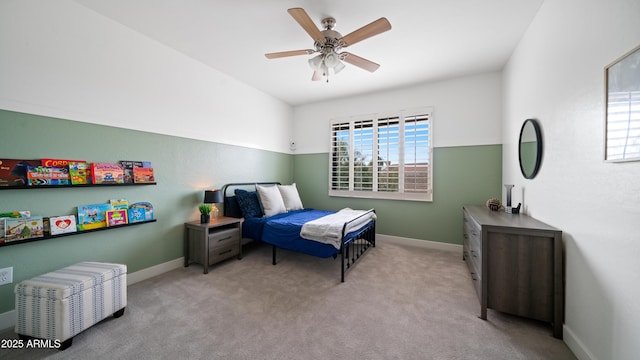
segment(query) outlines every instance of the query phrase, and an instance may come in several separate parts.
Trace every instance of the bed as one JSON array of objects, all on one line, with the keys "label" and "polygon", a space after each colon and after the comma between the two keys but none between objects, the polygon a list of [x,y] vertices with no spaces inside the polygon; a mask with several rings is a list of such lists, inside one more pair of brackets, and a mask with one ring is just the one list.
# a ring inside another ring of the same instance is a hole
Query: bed
[{"label": "bed", "polygon": [[[223,186],[222,191],[224,198],[224,215],[229,217],[244,218],[242,224],[242,234],[243,238],[265,243],[272,246],[272,264],[276,265],[277,249],[283,249],[323,258],[341,258],[341,282],[344,282],[345,274],[370,248],[375,247],[375,235],[376,217],[374,209],[364,210],[343,209],[339,211],[320,210],[302,207],[295,185],[282,185],[277,182],[259,182],[257,183],[231,183]],[[266,191],[281,195],[286,209],[279,208],[269,201],[269,197],[264,196]]]}]

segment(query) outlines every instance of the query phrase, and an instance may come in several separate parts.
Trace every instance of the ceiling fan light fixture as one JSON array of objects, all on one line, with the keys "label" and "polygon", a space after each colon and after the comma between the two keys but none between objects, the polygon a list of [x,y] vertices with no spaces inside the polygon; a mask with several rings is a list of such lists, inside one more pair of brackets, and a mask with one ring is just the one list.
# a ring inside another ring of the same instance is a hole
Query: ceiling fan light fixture
[{"label": "ceiling fan light fixture", "polygon": [[340,62],[339,57],[335,52],[329,52],[329,53],[325,55],[324,60],[325,64],[330,68],[333,68]]},{"label": "ceiling fan light fixture", "polygon": [[323,64],[323,56],[324,55],[320,54],[308,60],[308,62],[311,68],[315,71],[320,71]]},{"label": "ceiling fan light fixture", "polygon": [[334,67],[333,67],[335,75],[336,74],[337,74],[341,71],[346,67],[344,63],[338,60],[338,61]]}]

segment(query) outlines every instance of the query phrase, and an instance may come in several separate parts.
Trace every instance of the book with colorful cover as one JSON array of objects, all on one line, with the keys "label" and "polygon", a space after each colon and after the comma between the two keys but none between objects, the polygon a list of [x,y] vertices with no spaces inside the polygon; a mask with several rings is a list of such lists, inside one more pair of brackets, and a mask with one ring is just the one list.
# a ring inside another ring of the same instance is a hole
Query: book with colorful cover
[{"label": "book with colorful cover", "polygon": [[73,161],[69,161],[68,164],[70,180],[72,185],[86,184],[90,183],[90,165],[85,162]]},{"label": "book with colorful cover", "polygon": [[35,217],[23,218],[4,218],[4,242],[8,242],[25,239],[43,237],[44,233],[43,218],[40,216],[33,216]]},{"label": "book with colorful cover", "polygon": [[59,159],[55,159],[45,158],[40,160],[40,165],[50,167],[61,167],[65,168],[68,167],[71,162],[77,162],[86,163],[86,160],[77,160]]},{"label": "book with colorful cover", "polygon": [[28,179],[27,174],[29,166],[38,166],[41,162],[40,160],[6,159],[0,159],[0,187],[19,187],[28,185]]},{"label": "book with colorful cover", "polygon": [[105,214],[106,218],[107,227],[112,226],[124,225],[128,223],[128,209],[116,209],[114,210],[107,210]]},{"label": "book with colorful cover", "polygon": [[129,223],[132,223],[146,221],[146,209],[142,208],[133,207],[128,209],[128,217]]},{"label": "book with colorful cover", "polygon": [[127,199],[112,199],[111,198],[110,203],[113,209],[128,209],[129,205],[129,204]]},{"label": "book with colorful cover", "polygon": [[26,210],[27,211],[20,211],[6,212],[0,213],[0,243],[3,243],[5,240],[5,227],[6,219],[11,218],[29,218],[30,216],[30,211]]},{"label": "book with colorful cover", "polygon": [[148,202],[139,202],[129,205],[129,221],[130,223],[142,221],[149,221],[154,219],[154,212],[152,204]]},{"label": "book with colorful cover", "polygon": [[133,173],[134,183],[155,183],[154,170],[153,168],[133,168]]},{"label": "book with colorful cover", "polygon": [[8,217],[13,218],[27,218],[31,216],[31,215],[30,211],[26,210],[22,211],[20,211],[6,212],[0,213],[0,218]]},{"label": "book with colorful cover", "polygon": [[144,163],[143,161],[136,161],[122,160],[118,162],[122,166],[124,175],[124,182],[127,183],[132,183],[134,182],[133,177],[133,170],[134,168],[143,167]]},{"label": "book with colorful cover", "polygon": [[66,185],[70,185],[70,180],[68,168],[62,167],[36,166],[28,166],[27,174],[28,184],[30,186]]},{"label": "book with colorful cover", "polygon": [[78,206],[78,222],[77,226],[80,231],[106,227],[106,211],[112,210],[111,204],[91,204],[89,205],[84,205]]},{"label": "book with colorful cover", "polygon": [[110,163],[91,163],[91,168],[92,180],[93,184],[111,184],[124,183],[124,175],[122,167],[120,164]]},{"label": "book with colorful cover", "polygon": [[51,235],[56,235],[75,232],[77,231],[77,226],[76,217],[73,215],[66,215],[62,216],[55,216],[44,219],[45,227],[45,233],[49,233]]}]

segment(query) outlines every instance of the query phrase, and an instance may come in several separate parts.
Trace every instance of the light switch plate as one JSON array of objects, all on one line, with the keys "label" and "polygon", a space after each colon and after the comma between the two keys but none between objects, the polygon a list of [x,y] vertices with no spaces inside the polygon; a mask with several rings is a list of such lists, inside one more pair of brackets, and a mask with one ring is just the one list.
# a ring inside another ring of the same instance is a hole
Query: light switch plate
[{"label": "light switch plate", "polygon": [[13,267],[6,267],[8,268],[4,268],[0,269],[0,285],[11,284],[13,281]]}]

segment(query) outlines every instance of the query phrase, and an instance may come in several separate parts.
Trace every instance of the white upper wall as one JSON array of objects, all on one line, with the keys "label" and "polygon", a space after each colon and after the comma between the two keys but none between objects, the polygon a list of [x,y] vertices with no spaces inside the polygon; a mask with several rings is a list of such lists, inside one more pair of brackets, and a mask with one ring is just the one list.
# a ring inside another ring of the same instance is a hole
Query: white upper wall
[{"label": "white upper wall", "polygon": [[288,153],[291,135],[292,108],[287,104],[125,27],[72,1],[3,0],[0,4],[0,108],[9,110],[215,142]]},{"label": "white upper wall", "polygon": [[[640,290],[640,162],[604,163],[604,67],[640,43],[640,0],[546,0],[504,71],[503,182],[515,185],[514,202],[523,202],[525,212],[564,231],[566,292],[564,339],[581,360],[637,359],[640,352],[640,311],[638,307]],[[525,181],[519,170],[517,141],[522,122],[529,117],[537,118],[541,124],[543,135],[543,160],[537,178]]]},{"label": "white upper wall", "polygon": [[502,102],[501,93],[501,74],[497,72],[451,79],[383,92],[294,107],[293,137],[297,145],[296,153],[325,153],[329,151],[330,120],[334,118],[391,111],[428,106],[433,106],[434,147],[498,144],[502,142],[501,121]]}]

